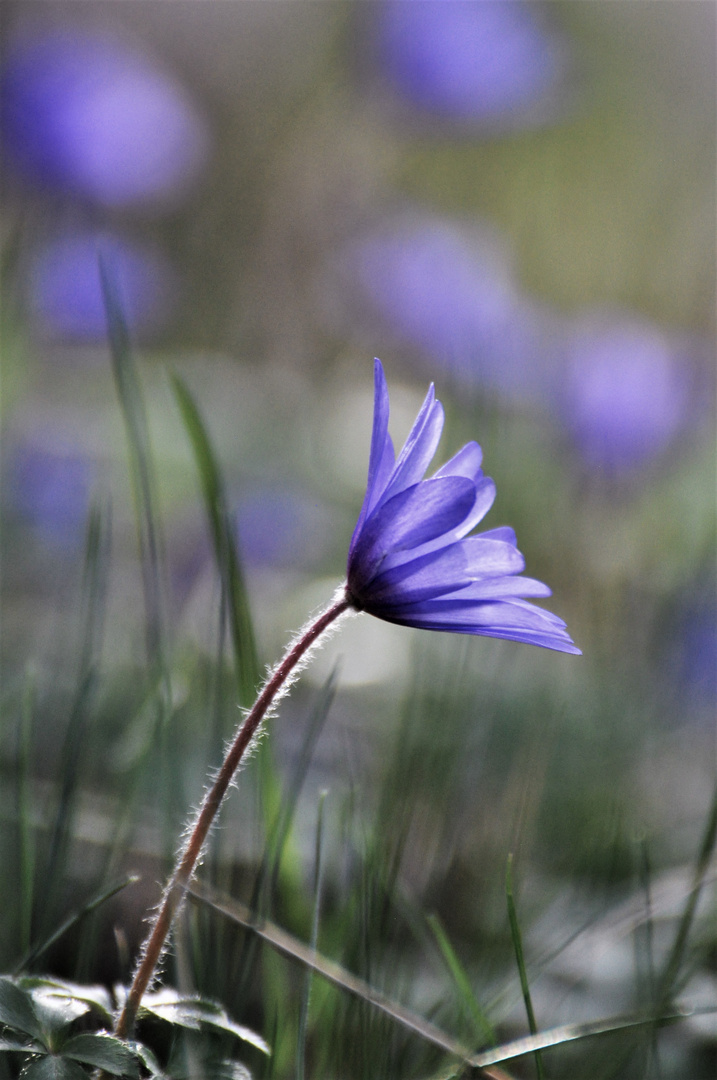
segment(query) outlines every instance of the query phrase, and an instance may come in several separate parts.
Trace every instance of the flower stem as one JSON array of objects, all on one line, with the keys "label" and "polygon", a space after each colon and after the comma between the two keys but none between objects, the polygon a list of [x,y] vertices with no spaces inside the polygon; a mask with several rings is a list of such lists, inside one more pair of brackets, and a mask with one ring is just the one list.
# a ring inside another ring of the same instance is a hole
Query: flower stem
[{"label": "flower stem", "polygon": [[328,627],[353,605],[343,590],[337,599],[299,635],[265,683],[253,706],[241,724],[213,784],[206,794],[185,846],[179,857],[148,936],[142,948],[140,960],[122,1010],[115,1026],[115,1034],[123,1039],[131,1036],[141,999],[152,979],[176,913],[203,849],[207,835],[245,751],[278,694],[302,658]]}]

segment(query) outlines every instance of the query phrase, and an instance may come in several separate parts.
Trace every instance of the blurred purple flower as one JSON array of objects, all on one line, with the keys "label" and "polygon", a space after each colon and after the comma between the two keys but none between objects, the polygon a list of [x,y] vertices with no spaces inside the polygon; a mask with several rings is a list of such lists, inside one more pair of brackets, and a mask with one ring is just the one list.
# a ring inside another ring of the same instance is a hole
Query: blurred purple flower
[{"label": "blurred purple flower", "polygon": [[176,285],[175,277],[167,261],[156,251],[147,247],[133,245],[117,237],[80,232],[59,237],[48,243],[34,257],[28,279],[29,306],[41,329],[50,337],[88,342],[107,340],[107,322],[99,270],[99,256],[102,251],[110,273],[114,276],[126,318],[131,329],[140,334],[150,334],[160,329],[169,316]]},{"label": "blurred purple flower", "polygon": [[483,226],[470,227],[419,213],[407,213],[391,224],[376,229],[359,240],[348,253],[348,275],[359,288],[374,315],[378,315],[399,340],[419,349],[450,374],[462,388],[482,388],[524,397],[544,396],[550,373],[551,317],[537,305],[520,294],[513,281],[506,248],[494,232]]},{"label": "blurred purple flower", "polygon": [[622,314],[600,313],[581,320],[568,340],[566,378],[563,386],[562,405],[566,422],[587,466],[613,473],[627,472],[648,462],[668,446],[687,423],[691,394],[689,369],[678,345],[652,324]]},{"label": "blurred purple flower", "polygon": [[682,613],[678,621],[673,648],[672,664],[676,669],[677,679],[683,691],[687,691],[695,704],[708,706],[714,716],[714,708],[717,703],[717,601],[713,582],[705,588],[701,600]]},{"label": "blurred purple flower", "polygon": [[546,100],[553,96],[563,76],[565,64],[564,48],[556,36],[545,29],[533,3],[514,0],[391,0],[382,4],[376,13],[376,48],[387,77],[399,93],[418,108],[442,117],[481,126],[527,123],[544,117]]},{"label": "blurred purple flower", "polygon": [[396,624],[509,639],[578,654],[561,619],[523,599],[550,595],[550,588],[535,579],[515,577],[525,568],[512,528],[503,527],[476,535],[469,535],[491,507],[495,496],[495,484],[481,472],[481,449],[475,441],[467,444],[428,480],[423,476],[437,448],[445,418],[432,384],[397,462],[388,429],[389,397],[381,362],[376,359],[374,417],[366,495],[349,548],[347,596],[355,608]]},{"label": "blurred purple flower", "polygon": [[242,556],[250,564],[280,567],[308,567],[316,564],[327,553],[327,539],[331,534],[329,510],[318,503],[317,499],[298,493],[294,490],[275,487],[257,490],[241,496],[236,516],[238,537]]},{"label": "blurred purple flower", "polygon": [[81,29],[62,29],[23,38],[7,49],[0,88],[3,100],[2,127],[6,151],[24,173],[46,183],[86,197],[104,206],[121,207],[140,202],[174,200],[195,180],[208,155],[209,141],[206,125],[184,90],[173,78],[156,68],[142,53],[111,36]]},{"label": "blurred purple flower", "polygon": [[88,510],[92,471],[91,463],[85,456],[75,451],[64,451],[26,442],[17,447],[11,456],[9,490],[13,506],[46,545],[69,550],[79,544],[83,535]]}]

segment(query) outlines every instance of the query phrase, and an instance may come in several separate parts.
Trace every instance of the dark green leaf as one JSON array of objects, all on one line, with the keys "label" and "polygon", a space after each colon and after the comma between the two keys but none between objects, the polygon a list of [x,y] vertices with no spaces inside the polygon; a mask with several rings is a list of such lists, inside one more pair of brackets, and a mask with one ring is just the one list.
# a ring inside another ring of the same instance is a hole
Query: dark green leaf
[{"label": "dark green leaf", "polygon": [[163,1080],[166,1074],[162,1070],[156,1058],[150,1049],[142,1043],[132,1041],[130,1045],[137,1057],[148,1071],[151,1077],[157,1080]]},{"label": "dark green leaf", "polygon": [[26,1034],[42,1042],[43,1036],[41,1025],[29,993],[8,978],[0,977],[0,1023]]},{"label": "dark green leaf", "polygon": [[47,1004],[48,1000],[60,1002],[72,1001],[84,1007],[78,1015],[91,1009],[110,1028],[112,1024],[113,1014],[112,1003],[108,993],[103,986],[89,986],[61,980],[27,976],[18,979],[18,984],[29,991],[35,1003]]},{"label": "dark green leaf", "polygon": [[0,1052],[13,1052],[36,1053],[44,1053],[44,1047],[30,1041],[24,1042],[19,1040],[15,1040],[7,1038],[0,1038]]},{"label": "dark green leaf", "polygon": [[146,994],[143,1000],[141,1010],[175,1025],[196,1031],[205,1025],[249,1043],[265,1053],[270,1054],[270,1049],[266,1042],[256,1033],[250,1029],[233,1021],[219,1004],[205,999],[181,996],[166,988],[156,994]]},{"label": "dark green leaf", "polygon": [[82,1067],[73,1061],[54,1055],[47,1055],[31,1063],[22,1073],[22,1080],[87,1080],[88,1074]]},{"label": "dark green leaf", "polygon": [[94,1034],[79,1034],[67,1040],[61,1049],[64,1056],[80,1062],[98,1067],[114,1075],[132,1077],[136,1077],[138,1073],[136,1058],[130,1049],[120,1040],[109,1034],[98,1033]]}]

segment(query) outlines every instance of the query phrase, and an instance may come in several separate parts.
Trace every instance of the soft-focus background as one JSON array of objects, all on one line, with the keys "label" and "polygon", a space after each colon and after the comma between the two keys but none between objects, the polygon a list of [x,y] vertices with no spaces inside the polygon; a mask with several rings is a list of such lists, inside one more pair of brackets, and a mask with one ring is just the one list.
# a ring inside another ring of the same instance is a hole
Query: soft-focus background
[{"label": "soft-focus background", "polygon": [[[688,898],[714,790],[717,617],[715,582],[715,6],[708,0],[633,0],[619,3],[503,0],[4,3],[2,8],[2,653],[0,969],[10,971],[70,915],[129,870],[142,876],[31,962],[28,969],[107,985],[126,976],[183,822],[236,721],[239,699],[227,612],[190,441],[171,386],[182,377],[202,416],[221,468],[262,669],[340,581],[365,479],[371,426],[373,355],[385,362],[396,443],[403,439],[431,380],[447,410],[442,458],[475,437],[499,494],[485,526],[514,525],[530,574],[548,582],[582,659],[506,642],[423,634],[362,617],[349,622],[305,673],[229,802],[205,875],[308,942],[315,894],[319,896],[318,949],[476,1047],[487,1043],[440,948],[435,914],[500,1040],[527,1030],[506,908],[505,867],[510,852],[538,1027],[650,1009]],[[419,1038],[315,978],[307,1015],[301,970],[206,914],[194,915],[169,981],[216,997],[275,1046],[271,1067],[250,1047],[240,1057],[256,1076],[294,1077],[299,1053],[312,1077],[436,1076],[442,1059]],[[610,1037],[546,1054],[550,1076],[712,1077],[717,1029],[709,1012],[655,1034]],[[157,560],[148,557],[141,496],[113,374],[97,260],[101,257],[129,324],[147,424]],[[715,1007],[717,983],[708,963],[714,920],[705,888],[680,957],[679,999],[695,1009]],[[323,790],[322,890],[314,887],[318,805]],[[514,1076],[535,1076],[530,1057],[513,1063]],[[268,836],[276,858],[267,878]]]}]

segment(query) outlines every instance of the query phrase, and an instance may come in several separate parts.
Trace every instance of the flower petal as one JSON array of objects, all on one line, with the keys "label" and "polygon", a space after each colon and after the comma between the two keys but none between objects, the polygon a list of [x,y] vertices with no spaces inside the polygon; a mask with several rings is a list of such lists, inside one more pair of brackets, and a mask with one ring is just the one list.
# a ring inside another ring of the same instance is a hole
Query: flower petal
[{"label": "flower petal", "polygon": [[485,531],[479,535],[485,539],[493,539],[503,541],[513,546],[517,546],[517,540],[515,532],[510,526],[504,526]]},{"label": "flower petal", "polygon": [[[473,508],[459,525],[424,544],[417,550],[393,552],[387,556],[383,569],[385,570],[405,564],[407,561],[447,547],[466,537],[469,532],[475,527],[491,507],[495,497],[495,485],[491,478],[482,477],[476,486]],[[510,530],[494,530],[495,534],[500,533],[499,539],[512,534],[513,543],[515,547],[515,534]],[[493,534],[484,533],[479,535],[486,537]]]},{"label": "flower petal", "polygon": [[420,482],[381,503],[366,520],[349,559],[349,589],[358,600],[362,598],[376,573],[388,554],[415,548],[456,527],[471,510],[475,497],[474,485],[464,477],[445,477]]},{"label": "flower petal", "polygon": [[388,621],[420,628],[510,639],[579,655],[580,651],[572,642],[565,628],[564,622],[552,614],[523,601],[488,602],[463,600],[458,595],[455,599],[431,600],[399,608],[389,614],[380,616]]},{"label": "flower petal", "polygon": [[470,537],[469,538],[385,569],[365,590],[364,597],[374,607],[391,607],[397,602],[402,606],[433,597],[458,593],[475,583],[480,597],[480,586],[488,579],[519,573],[524,567],[524,560],[517,548],[498,540]]},{"label": "flower petal", "polygon": [[434,474],[435,477],[450,475],[464,475],[477,481],[481,475],[482,453],[481,448],[477,442],[471,440]]},{"label": "flower petal", "polygon": [[378,501],[394,466],[395,457],[393,444],[388,432],[389,410],[389,398],[386,380],[381,362],[376,358],[374,362],[374,406],[373,425],[366,493],[354,531],[349,549],[350,554],[358,539],[363,523]]},{"label": "flower petal", "polygon": [[389,498],[422,480],[438,446],[444,423],[444,412],[441,403],[435,400],[433,384],[431,385],[417,418],[406,440],[384,494]]},{"label": "flower petal", "polygon": [[444,599],[469,599],[479,601],[511,599],[526,597],[549,597],[552,593],[551,589],[544,583],[532,578],[511,575],[500,577],[477,580],[462,588],[456,589],[454,593],[444,593]]}]

